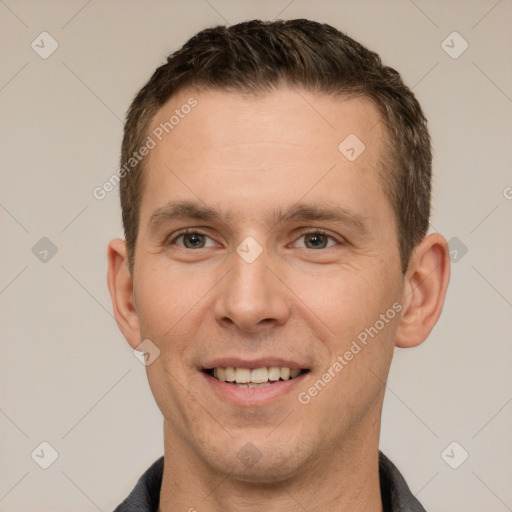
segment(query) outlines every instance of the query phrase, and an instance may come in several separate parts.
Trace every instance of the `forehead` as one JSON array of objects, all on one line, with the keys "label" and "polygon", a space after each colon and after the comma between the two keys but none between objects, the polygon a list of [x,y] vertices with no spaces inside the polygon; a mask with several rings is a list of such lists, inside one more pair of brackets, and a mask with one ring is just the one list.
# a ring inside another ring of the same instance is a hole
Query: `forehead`
[{"label": "forehead", "polygon": [[291,205],[307,195],[308,202],[343,202],[342,206],[357,208],[361,214],[370,208],[370,202],[360,201],[365,193],[376,196],[371,201],[374,207],[385,207],[378,172],[381,166],[383,147],[383,135],[378,110],[368,98],[334,97],[286,87],[274,91],[258,94],[244,94],[219,90],[201,92],[191,89],[182,91],[170,99],[158,112],[152,122],[148,133],[155,141],[155,147],[148,156],[141,215],[150,216],[150,208],[159,208],[171,199],[194,199],[237,212],[252,212],[257,218],[268,205],[270,210]]},{"label": "forehead", "polygon": [[[200,92],[189,89],[181,91],[160,108],[151,124],[150,131],[162,139],[160,146],[171,145],[174,151],[183,152],[211,147],[221,151],[226,146],[264,144],[285,144],[296,145],[303,149],[309,149],[313,144],[321,151],[338,157],[338,145],[348,134],[358,135],[370,151],[376,150],[382,136],[380,118],[377,108],[369,98],[326,95],[283,86],[275,91],[246,94],[221,90]],[[287,158],[294,156],[289,152]],[[190,138],[191,131],[195,137]],[[260,154],[259,161],[264,155]]]}]

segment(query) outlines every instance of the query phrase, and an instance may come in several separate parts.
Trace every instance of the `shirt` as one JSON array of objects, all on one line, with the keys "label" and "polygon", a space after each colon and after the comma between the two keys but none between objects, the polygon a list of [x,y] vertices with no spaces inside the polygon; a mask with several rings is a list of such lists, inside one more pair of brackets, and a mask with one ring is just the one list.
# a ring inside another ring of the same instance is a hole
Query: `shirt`
[{"label": "shirt", "polygon": [[[384,512],[425,512],[424,508],[411,492],[405,480],[397,468],[383,453],[379,451],[379,473],[381,494]],[[129,496],[116,508],[113,512],[157,512],[158,508],[164,467],[164,457],[162,456],[150,466],[140,478]]]}]

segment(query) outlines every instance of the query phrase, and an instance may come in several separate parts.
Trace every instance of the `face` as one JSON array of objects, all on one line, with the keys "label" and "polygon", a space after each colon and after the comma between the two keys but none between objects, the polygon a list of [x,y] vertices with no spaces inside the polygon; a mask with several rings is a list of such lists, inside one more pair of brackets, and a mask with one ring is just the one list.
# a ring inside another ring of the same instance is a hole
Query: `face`
[{"label": "face", "polygon": [[[133,296],[139,332],[131,338],[133,346],[147,338],[159,348],[160,356],[146,368],[150,386],[164,417],[166,439],[195,466],[260,482],[300,475],[320,466],[329,467],[335,453],[378,434],[383,388],[392,355],[403,287],[395,218],[378,175],[384,148],[384,136],[376,108],[366,99],[335,98],[284,88],[261,96],[244,96],[237,93],[184,91],[170,100],[156,116],[151,131],[164,123],[193,96],[198,103],[157,144],[148,157],[134,267]],[[365,145],[353,142],[339,149],[340,143],[353,134]]]}]

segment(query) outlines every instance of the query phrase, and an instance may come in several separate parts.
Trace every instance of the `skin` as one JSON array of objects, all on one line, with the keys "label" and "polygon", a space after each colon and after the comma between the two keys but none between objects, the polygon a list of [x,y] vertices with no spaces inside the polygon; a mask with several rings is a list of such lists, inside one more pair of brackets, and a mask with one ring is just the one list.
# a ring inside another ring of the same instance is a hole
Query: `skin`
[{"label": "skin", "polygon": [[[249,96],[222,91],[182,91],[165,104],[152,122],[155,128],[193,95],[199,103],[148,156],[133,276],[129,274],[125,241],[117,239],[110,242],[108,282],[117,323],[132,348],[149,338],[162,352],[146,369],[150,387],[164,418],[165,464],[159,510],[242,511],[333,510],[382,511],[378,469],[379,432],[385,384],[395,346],[413,347],[425,340],[440,315],[449,279],[449,258],[446,241],[439,233],[428,235],[415,249],[405,276],[401,272],[395,216],[377,175],[385,135],[375,106],[367,99],[335,98],[283,87],[274,92]],[[292,390],[266,403],[252,406],[236,404],[215,393],[200,369],[208,361],[223,357],[253,358],[277,357],[296,360],[310,370]],[[306,406],[300,403],[297,394],[308,390],[349,348],[359,333],[371,326],[397,302],[401,309]],[[272,212],[305,203],[318,207],[340,205],[362,221],[366,230],[345,220],[288,220],[275,223]],[[168,219],[150,229],[150,217],[170,201],[186,200],[221,210],[222,218],[214,220]],[[352,163],[337,148],[349,134],[355,134],[367,147]],[[254,238],[263,250],[256,260],[248,264],[235,250],[248,235]],[[205,246],[190,249],[191,238],[178,237],[185,227],[207,236],[191,239]],[[314,238],[317,229],[324,230],[330,238]]]}]

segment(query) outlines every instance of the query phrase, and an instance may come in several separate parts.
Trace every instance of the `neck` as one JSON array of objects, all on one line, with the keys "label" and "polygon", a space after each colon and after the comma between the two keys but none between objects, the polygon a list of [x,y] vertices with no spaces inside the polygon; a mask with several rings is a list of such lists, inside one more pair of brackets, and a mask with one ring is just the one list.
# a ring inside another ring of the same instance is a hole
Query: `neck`
[{"label": "neck", "polygon": [[222,474],[216,472],[194,453],[190,445],[177,435],[170,425],[164,422],[164,467],[159,512],[179,510],[207,512],[282,512],[300,509],[315,512],[325,511],[382,512],[378,459],[378,448],[380,428],[380,413],[377,418],[367,418],[366,425],[359,423],[343,441],[330,449],[328,454],[309,463],[303,471],[285,479],[268,484],[254,483],[240,480],[227,471]]}]

